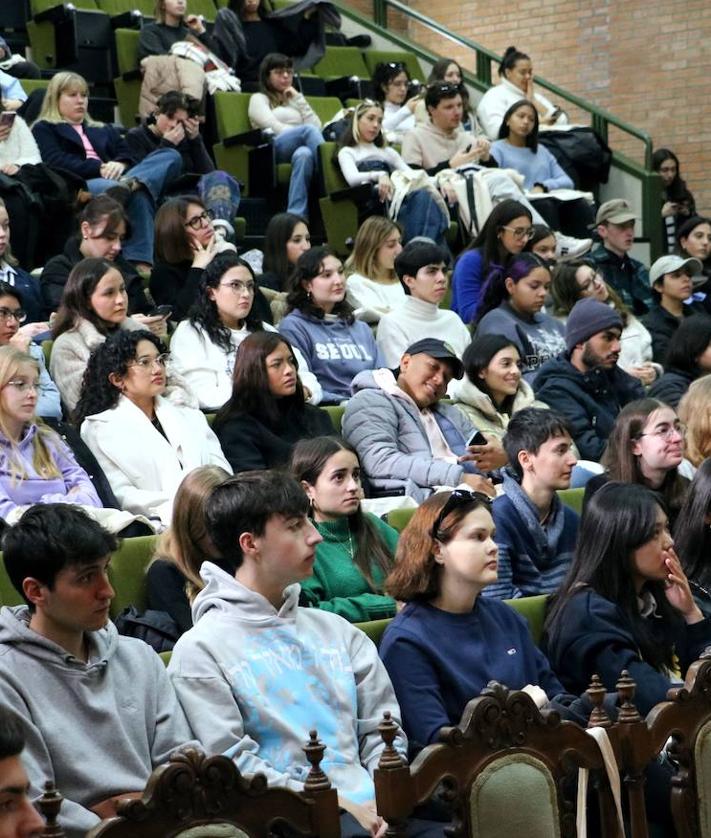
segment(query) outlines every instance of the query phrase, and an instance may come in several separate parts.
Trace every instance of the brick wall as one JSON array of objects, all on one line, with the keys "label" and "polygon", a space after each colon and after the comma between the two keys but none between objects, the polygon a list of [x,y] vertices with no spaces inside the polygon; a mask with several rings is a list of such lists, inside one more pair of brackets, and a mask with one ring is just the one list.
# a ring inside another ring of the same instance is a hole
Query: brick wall
[{"label": "brick wall", "polygon": [[[598,0],[594,4],[585,0],[521,0],[510,6],[485,0],[409,0],[409,5],[501,55],[510,43],[532,56],[534,71],[552,82],[604,108],[633,125],[651,133],[655,148],[669,146],[681,160],[682,173],[697,200],[699,209],[711,215],[711,3],[706,0],[667,0],[663,3],[650,3],[646,0]],[[439,53],[451,55],[473,72],[474,56],[437,36],[430,36],[421,25],[411,24],[410,36]],[[611,131],[610,144],[641,161],[641,144]],[[364,11],[370,7],[368,0],[359,0],[353,5]]]}]

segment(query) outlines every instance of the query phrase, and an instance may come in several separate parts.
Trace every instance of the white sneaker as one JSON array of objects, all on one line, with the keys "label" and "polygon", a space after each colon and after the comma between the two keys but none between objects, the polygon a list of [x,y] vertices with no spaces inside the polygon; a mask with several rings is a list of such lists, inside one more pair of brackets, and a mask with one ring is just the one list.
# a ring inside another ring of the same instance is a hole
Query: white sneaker
[{"label": "white sneaker", "polygon": [[556,256],[562,261],[566,261],[581,257],[590,250],[593,242],[591,238],[580,239],[564,235],[559,232],[555,232],[556,246]]}]

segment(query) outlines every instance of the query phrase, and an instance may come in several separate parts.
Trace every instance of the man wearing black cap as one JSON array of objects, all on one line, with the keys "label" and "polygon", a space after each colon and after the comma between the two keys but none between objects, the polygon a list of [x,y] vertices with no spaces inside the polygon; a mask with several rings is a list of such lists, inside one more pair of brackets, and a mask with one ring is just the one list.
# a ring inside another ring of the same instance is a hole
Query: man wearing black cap
[{"label": "man wearing black cap", "polygon": [[617,365],[620,352],[621,317],[612,307],[591,298],[583,298],[573,307],[566,324],[566,357],[554,359],[543,365],[534,383],[535,396],[569,421],[581,459],[599,461],[619,411],[629,402],[644,397],[645,391],[641,384]]},{"label": "man wearing black cap", "polygon": [[348,402],[343,419],[343,435],[356,449],[372,495],[408,495],[420,503],[438,486],[455,486],[463,482],[476,490],[494,494],[492,484],[472,465],[467,443],[477,429],[453,406],[441,401],[452,378],[462,379],[463,366],[452,347],[440,340],[428,338],[415,342],[406,350],[395,373],[385,369],[361,372],[352,383],[354,395]]}]

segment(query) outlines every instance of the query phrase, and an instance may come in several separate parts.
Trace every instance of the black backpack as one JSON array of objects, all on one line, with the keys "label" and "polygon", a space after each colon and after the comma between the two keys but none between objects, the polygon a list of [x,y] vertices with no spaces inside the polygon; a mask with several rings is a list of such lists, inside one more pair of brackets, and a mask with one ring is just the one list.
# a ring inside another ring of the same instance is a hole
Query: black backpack
[{"label": "black backpack", "polygon": [[165,612],[149,609],[142,613],[133,606],[128,606],[116,618],[114,622],[119,634],[140,639],[147,643],[157,652],[171,651],[180,636],[180,631],[176,623],[170,615]]}]

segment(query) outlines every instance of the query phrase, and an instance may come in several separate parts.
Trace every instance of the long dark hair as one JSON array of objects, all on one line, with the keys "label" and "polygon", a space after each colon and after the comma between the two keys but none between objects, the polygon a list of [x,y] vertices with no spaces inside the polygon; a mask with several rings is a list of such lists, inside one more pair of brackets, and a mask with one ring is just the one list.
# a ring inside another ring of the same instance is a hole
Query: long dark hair
[{"label": "long dark hair", "polygon": [[282,287],[286,282],[287,278],[293,269],[293,265],[289,262],[287,257],[286,246],[297,224],[302,223],[308,228],[308,224],[304,218],[293,213],[286,212],[273,215],[265,230],[263,272],[270,271],[279,277]]},{"label": "long dark hair", "polygon": [[130,363],[136,360],[137,345],[142,341],[148,341],[162,354],[167,353],[167,346],[149,330],[120,330],[109,337],[92,352],[83,377],[81,392],[74,415],[74,423],[78,428],[86,417],[115,407],[121,394],[119,388],[108,379],[111,374],[126,376]]},{"label": "long dark hair", "polygon": [[187,261],[191,261],[194,255],[190,238],[187,231],[185,222],[190,204],[195,205],[207,211],[206,205],[198,195],[185,195],[167,199],[156,212],[154,222],[155,261],[170,264],[176,264]]},{"label": "long dark hair", "polygon": [[532,271],[538,268],[543,268],[547,271],[549,270],[542,260],[533,253],[522,252],[511,260],[507,266],[503,269],[494,270],[490,275],[482,292],[482,301],[476,316],[477,323],[490,311],[498,307],[510,297],[504,281],[509,277],[516,283],[528,276]]},{"label": "long dark hair", "polygon": [[[393,564],[393,557],[375,526],[359,505],[356,511],[348,517],[348,524],[355,541],[354,562],[372,588],[376,588],[372,575],[372,569],[377,566],[385,576],[390,572]],[[349,451],[358,458],[356,450],[347,442],[336,436],[323,436],[310,439],[300,440],[293,449],[290,465],[290,472],[296,480],[305,482],[311,485],[315,484],[329,459],[335,454],[343,450]]]},{"label": "long dark hair", "polygon": [[[208,289],[218,287],[222,278],[227,271],[235,267],[245,267],[254,282],[255,278],[252,267],[233,252],[227,251],[216,256],[204,270],[201,279],[197,298],[190,311],[189,318],[191,325],[201,327],[211,342],[226,352],[232,352],[231,330],[221,321],[216,302],[208,295]],[[255,292],[252,306],[244,321],[245,327],[250,333],[261,330],[263,326],[262,322],[255,313],[254,299],[259,291],[255,280]]]},{"label": "long dark hair", "polygon": [[483,277],[493,268],[504,267],[512,256],[503,246],[500,239],[500,234],[503,228],[516,218],[526,216],[532,224],[532,216],[530,210],[519,202],[512,199],[505,199],[494,207],[478,234],[465,250],[478,249],[482,252],[483,270]]},{"label": "long dark hair", "polygon": [[531,150],[534,154],[537,152],[538,144],[539,122],[538,112],[533,104],[528,99],[520,99],[508,108],[503,117],[498,135],[498,139],[508,139],[510,132],[510,128],[507,123],[511,116],[519,109],[523,107],[527,107],[531,109],[534,115],[534,129],[525,137],[525,146]]},{"label": "long dark hair", "polygon": [[461,80],[460,85],[460,93],[462,100],[464,116],[466,121],[466,117],[472,110],[468,89],[464,83],[464,72],[461,65],[456,60],[445,58],[440,58],[433,64],[427,81],[427,85],[431,85],[439,81],[445,82],[444,77],[449,66],[455,64],[459,70]]},{"label": "long dark hair", "polygon": [[54,339],[77,326],[80,320],[87,320],[103,335],[108,335],[119,327],[100,318],[91,305],[91,297],[99,283],[109,270],[113,270],[122,276],[116,265],[108,260],[97,258],[86,258],[77,263],[70,272],[63,294],[61,303],[53,330]]},{"label": "long dark hair", "polygon": [[377,102],[382,106],[385,101],[385,89],[400,73],[405,73],[409,83],[410,79],[410,74],[406,65],[401,62],[378,62],[375,67],[372,74],[372,79],[374,90],[374,96]]},{"label": "long dark hair", "polygon": [[641,659],[656,669],[673,668],[673,626],[682,621],[681,614],[668,602],[662,581],[646,581],[645,586],[655,598],[657,613],[669,630],[663,640],[650,630],[650,621],[640,616],[631,564],[633,553],[655,537],[658,509],[664,509],[661,498],[646,487],[618,482],[610,482],[601,487],[590,500],[581,521],[574,558],[565,580],[549,611],[545,625],[545,633],[552,638],[559,632],[568,602],[579,592],[589,589],[617,606],[623,614],[638,647]]},{"label": "long dark hair", "polygon": [[708,589],[711,588],[711,530],[707,521],[711,510],[711,459],[706,459],[700,465],[691,483],[688,493],[674,524],[673,533],[676,551],[687,575],[691,581]]},{"label": "long dark hair", "polygon": [[514,68],[516,63],[520,60],[530,60],[530,56],[520,51],[513,45],[507,48],[499,65],[498,72],[499,77],[502,79],[506,77],[506,72]]},{"label": "long dark hair", "polygon": [[[641,469],[638,457],[633,454],[633,443],[639,439],[651,415],[659,409],[670,407],[663,402],[653,398],[643,398],[629,403],[621,410],[616,419],[600,461],[611,480],[642,485],[646,485],[646,481]],[[668,471],[660,488],[656,490],[662,497],[673,520],[677,515],[688,489],[688,480],[679,474],[678,468],[673,468]]]},{"label": "long dark hair", "polygon": [[[249,335],[243,340],[237,351],[233,375],[233,387],[231,397],[218,412],[214,424],[215,429],[235,414],[250,414],[274,429],[279,425],[285,414],[290,413],[302,414],[305,409],[305,399],[302,385],[297,375],[296,389],[293,395],[277,398],[271,393],[265,359],[283,343],[293,354],[293,350],[288,340],[278,333],[262,330]],[[294,357],[295,365],[298,371],[298,363]]]},{"label": "long dark hair", "polygon": [[[581,290],[576,277],[577,271],[582,267],[588,267],[599,273],[598,266],[590,259],[577,259],[559,263],[552,269],[552,279],[550,290],[553,303],[553,314],[558,317],[568,315],[578,300],[582,298]],[[629,318],[629,310],[622,301],[616,291],[606,283],[608,292],[608,301],[612,302],[614,308],[621,316],[623,323],[623,328],[627,326]]]},{"label": "long dark hair", "polygon": [[664,187],[667,200],[679,203],[686,203],[688,208],[688,215],[694,215],[696,210],[695,204],[695,200],[681,176],[679,159],[673,151],[667,148],[659,148],[652,154],[652,168],[655,172],[659,172],[662,165],[665,161],[670,159],[675,162],[677,169],[677,173],[669,186]]},{"label": "long dark hair", "polygon": [[[326,246],[312,248],[301,254],[294,269],[289,277],[287,301],[289,312],[297,309],[303,313],[322,320],[325,315],[324,310],[313,303],[308,292],[303,288],[303,283],[314,279],[323,269],[324,260],[330,256],[339,259],[335,252]],[[354,309],[345,298],[334,307],[332,313],[350,325],[354,322]]]},{"label": "long dark hair", "polygon": [[260,92],[267,96],[272,108],[276,107],[283,102],[283,97],[278,94],[269,84],[269,78],[272,70],[277,69],[293,69],[293,59],[286,55],[281,53],[270,53],[265,56],[260,65],[259,70],[259,82]]},{"label": "long dark hair", "polygon": [[479,375],[482,370],[486,369],[495,355],[505,348],[512,347],[520,351],[514,342],[502,335],[490,334],[476,335],[463,353],[462,360],[467,378],[477,388],[490,397],[497,411],[506,414],[511,415],[516,394],[506,396],[501,405],[496,405],[493,396],[486,383]]},{"label": "long dark hair", "polygon": [[669,341],[664,361],[665,370],[674,369],[689,373],[695,377],[702,374],[698,364],[698,359],[704,352],[711,342],[711,318],[707,314],[699,313],[683,319]]}]

